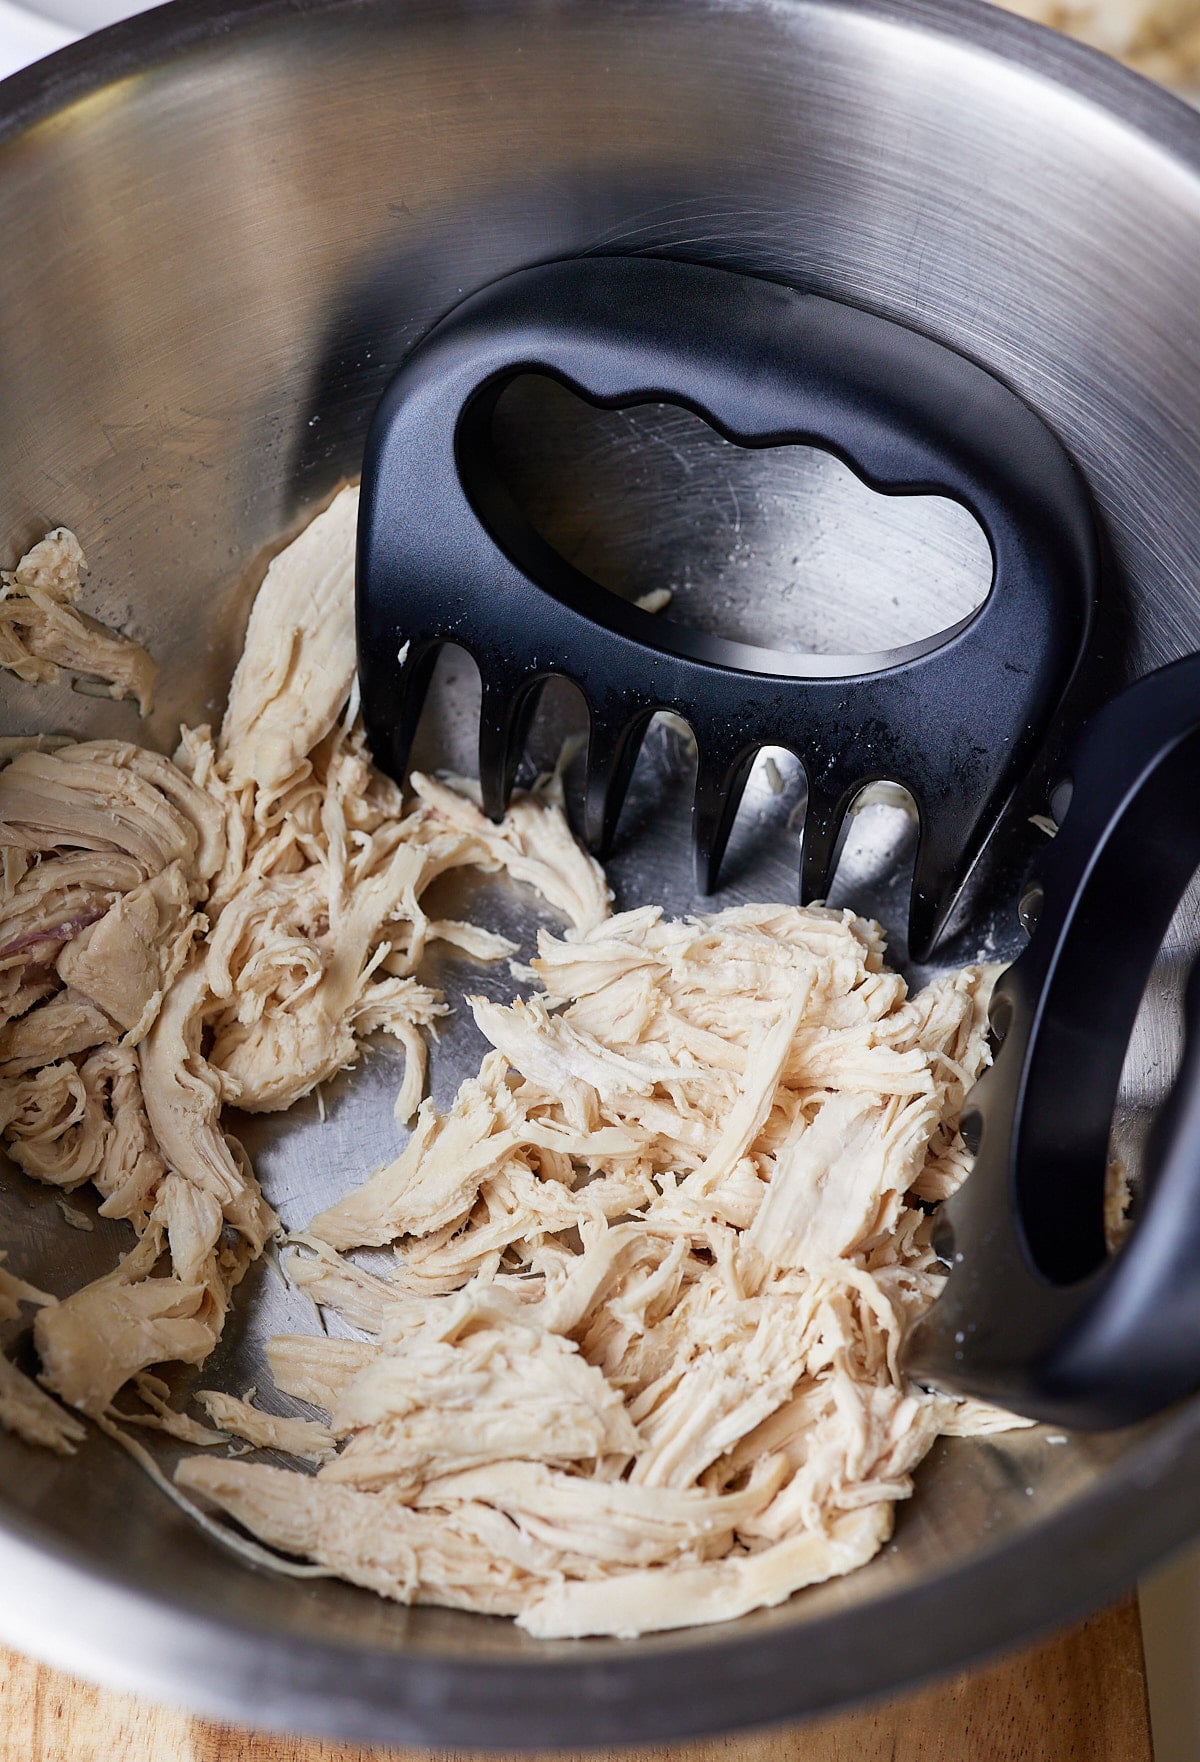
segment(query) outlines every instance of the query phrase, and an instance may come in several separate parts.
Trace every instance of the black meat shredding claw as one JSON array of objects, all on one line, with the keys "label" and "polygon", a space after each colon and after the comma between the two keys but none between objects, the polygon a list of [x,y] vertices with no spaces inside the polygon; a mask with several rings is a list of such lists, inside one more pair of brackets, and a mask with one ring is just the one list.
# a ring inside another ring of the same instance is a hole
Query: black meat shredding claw
[{"label": "black meat shredding claw", "polygon": [[1146,677],[1103,708],[1082,733],[1070,782],[1070,804],[1024,903],[1032,940],[996,986],[991,1005],[996,1058],[968,1096],[961,1123],[964,1138],[976,1152],[972,1173],[939,1213],[933,1242],[951,1267],[944,1291],[909,1337],[906,1368],[918,1380],[954,1393],[975,1395],[1034,1418],[1084,1428],[1139,1421],[1200,1384],[1200,963],[1185,987],[1183,1059],[1169,1096],[1158,1110],[1140,1168],[1138,1214],[1125,1244],[1111,1257],[1105,1249],[1104,1198],[1114,1106],[1137,1011],[1171,919],[1200,862],[1200,655]]},{"label": "black meat shredding claw", "polygon": [[[801,901],[825,897],[847,808],[865,784],[886,778],[910,790],[921,820],[909,920],[910,950],[923,959],[1061,702],[1088,638],[1098,570],[1089,498],[1063,448],[1026,404],[981,367],[906,327],[843,304],[728,271],[652,258],[575,259],[517,272],[471,296],[444,318],[406,359],[381,401],[368,440],[363,475],[358,564],[358,663],[367,733],[377,764],[401,779],[438,648],[449,640],[471,652],[482,677],[479,769],[485,811],[503,815],[538,689],[553,674],[574,681],[590,708],[585,837],[599,855],[609,846],[645,727],[656,710],[672,710],[690,723],[699,750],[693,824],[699,886],[711,892],[754,754],[768,744],[792,750],[809,782],[801,861]],[[752,447],[810,443],[837,453],[871,488],[896,495],[938,491],[966,505],[987,532],[995,564],[991,591],[980,608],[946,633],[873,656],[796,655],[701,633],[628,604],[571,566],[537,534],[498,474],[490,441],[491,415],[506,384],[527,371],[551,376],[601,408],[664,402],[690,407],[730,441]]]}]

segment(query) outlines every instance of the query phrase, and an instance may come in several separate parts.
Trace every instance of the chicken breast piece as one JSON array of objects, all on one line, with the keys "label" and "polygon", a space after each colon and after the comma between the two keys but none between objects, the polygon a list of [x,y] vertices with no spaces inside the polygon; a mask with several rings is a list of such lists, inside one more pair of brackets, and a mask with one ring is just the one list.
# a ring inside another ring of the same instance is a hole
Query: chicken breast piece
[{"label": "chicken breast piece", "polygon": [[755,1554],[743,1553],[709,1564],[665,1571],[652,1569],[614,1575],[591,1581],[560,1581],[529,1601],[518,1617],[518,1624],[538,1638],[572,1638],[605,1634],[631,1638],[641,1634],[731,1620],[754,1609],[776,1605],[804,1587],[850,1572],[873,1557],[887,1539],[892,1527],[891,1507],[876,1505],[835,1520],[828,1534],[805,1532]]},{"label": "chicken breast piece", "polygon": [[249,1402],[216,1390],[200,1390],[196,1398],[204,1408],[213,1424],[231,1436],[242,1439],[257,1447],[269,1449],[315,1463],[325,1461],[336,1451],[336,1440],[327,1429],[314,1421],[268,1413]]},{"label": "chicken breast piece", "polygon": [[91,1000],[127,1034],[130,1044],[136,1044],[152,1025],[164,994],[184,964],[198,927],[183,866],[177,862],[121,895],[103,916],[84,928],[61,949],[55,967],[65,985]]},{"label": "chicken breast piece", "polygon": [[204,1011],[209,998],[203,958],[198,956],[174,983],[141,1050],[141,1082],[149,1123],[165,1163],[215,1200],[225,1218],[258,1254],[279,1223],[248,1169],[236,1157],[220,1127],[221,1085],[201,1049]]},{"label": "chicken breast piece", "polygon": [[58,527],[36,544],[11,571],[0,571],[0,667],[29,683],[53,682],[65,670],[75,680],[87,680],[105,688],[110,697],[136,699],[141,716],[149,713],[157,668],[144,648],[79,611],[74,604],[88,566],[75,534]]},{"label": "chicken breast piece", "polygon": [[229,763],[232,783],[251,781],[263,792],[279,792],[342,714],[356,666],[353,583],[359,489],[347,486],[270,565],[254,602],[241,659],[234,675],[218,747]]},{"label": "chicken breast piece", "polygon": [[67,1403],[87,1413],[104,1413],[123,1384],[147,1366],[173,1360],[197,1364],[210,1353],[218,1335],[203,1283],[186,1284],[174,1277],[147,1278],[127,1283],[119,1274],[94,1282],[53,1307],[40,1311],[34,1326],[34,1337],[47,1385]]},{"label": "chicken breast piece", "polygon": [[71,1455],[86,1435],[84,1426],[0,1353],[0,1425],[31,1444],[50,1449],[59,1455]]},{"label": "chicken breast piece", "polygon": [[62,748],[53,753],[30,752],[22,754],[0,771],[0,841],[32,852],[71,849],[123,854],[140,863],[144,879],[179,861],[190,875],[194,871],[200,840],[198,829],[152,780],[143,775],[137,748],[122,744],[118,756],[109,751],[98,754],[83,746]]}]

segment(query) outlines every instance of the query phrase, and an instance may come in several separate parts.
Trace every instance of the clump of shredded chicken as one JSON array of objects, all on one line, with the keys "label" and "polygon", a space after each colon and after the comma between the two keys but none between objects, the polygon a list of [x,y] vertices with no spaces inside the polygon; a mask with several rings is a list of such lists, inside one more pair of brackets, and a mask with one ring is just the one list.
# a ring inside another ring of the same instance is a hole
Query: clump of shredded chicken
[{"label": "clump of shredded chicken", "polygon": [[154,662],[142,646],[76,609],[76,602],[87,566],[76,535],[60,527],[50,532],[22,558],[13,571],[0,571],[0,668],[29,683],[53,683],[65,671],[75,683],[115,698],[135,700],[142,716],[150,710],[155,674]]},{"label": "clump of shredded chicken", "polygon": [[[392,1597],[513,1615],[538,1636],[644,1632],[731,1617],[863,1563],[883,1544],[916,1466],[939,1435],[997,1428],[1006,1417],[907,1386],[897,1366],[904,1328],[934,1297],[944,1274],[930,1247],[928,1206],[960,1183],[967,1161],[954,1127],[965,1090],[984,1062],[989,969],[970,968],[913,996],[884,965],[879,929],[847,912],[754,905],[679,923],[648,906],[563,937],[541,935],[537,992],[506,1007],[476,997],[473,1014],[491,1049],[446,1114],[425,1101],[403,1153],[312,1223],[291,1272],[305,1291],[368,1337],[276,1340],[271,1357],[277,1387],[316,1409],[310,1423],[249,1417],[205,1396],[214,1423],[319,1465],[315,1474],[252,1461],[190,1458],[177,1475],[261,1539]],[[394,1243],[395,1265],[386,1278],[355,1268],[347,1251]]]},{"label": "clump of shredded chicken", "polygon": [[[1007,1417],[908,1386],[898,1367],[903,1332],[941,1285],[928,1212],[966,1173],[956,1117],[985,1056],[989,969],[969,968],[914,995],[885,967],[879,928],[847,912],[759,905],[673,923],[652,905],[611,918],[604,875],[571,837],[554,782],[518,797],[501,827],[485,819],[470,785],[416,776],[412,804],[371,766],[355,711],[352,581],[357,492],[347,489],[272,563],[258,595],[221,730],[186,729],[172,761],[124,741],[11,743],[0,756],[0,1135],[23,1173],[66,1194],[90,1182],[132,1246],[111,1273],[56,1301],[0,1266],[0,1322],[31,1307],[40,1382],[0,1357],[0,1423],[56,1450],[73,1450],[83,1431],[69,1410],[157,1425],[192,1445],[234,1438],[277,1458],[187,1457],[177,1480],[268,1544],[393,1598],[513,1615],[536,1635],[625,1634],[728,1618],[863,1563],[883,1544],[916,1466],[938,1435],[996,1429]],[[276,1338],[268,1350],[276,1387],[312,1414],[281,1416],[251,1397],[201,1389],[207,1425],[171,1407],[154,1365],[203,1363],[220,1337],[239,1280],[279,1227],[222,1110],[284,1110],[358,1058],[364,1038],[383,1030],[405,1053],[396,1116],[414,1127],[401,1154],[311,1223],[288,1260],[291,1278],[352,1335]],[[529,994],[508,1005],[469,1000],[488,1051],[447,1112],[423,1099],[427,1037],[448,1005],[420,976],[425,948],[442,939],[482,962],[513,957],[515,946],[481,925],[428,918],[421,897],[437,875],[466,864],[531,884],[570,927],[541,937]],[[69,608],[83,555],[60,530],[4,579],[33,602],[56,558]],[[356,1249],[392,1247],[387,1274],[356,1264]],[[108,649],[70,663],[100,678]],[[142,1411],[112,1407],[131,1383]]]},{"label": "clump of shredded chicken", "polygon": [[[84,1412],[102,1413],[127,1380],[163,1360],[201,1364],[219,1339],[234,1287],[278,1227],[240,1145],[222,1128],[222,1108],[284,1109],[356,1059],[365,1036],[384,1029],[403,1046],[407,1063],[396,1111],[407,1119],[423,1094],[427,1032],[447,1005],[414,975],[429,941],[446,938],[484,960],[512,955],[514,945],[475,926],[428,920],[419,899],[435,876],[460,865],[507,870],[538,887],[583,929],[608,910],[602,874],[571,838],[551,790],[522,798],[499,829],[455,788],[419,777],[414,807],[369,762],[353,708],[353,539],[358,491],[347,489],[271,565],[258,595],[221,734],[186,729],[173,761],[124,741],[20,745],[0,771],[0,1137],[24,1173],[68,1193],[91,1181],[101,1196],[101,1215],[128,1219],[139,1240],[110,1275],[39,1311],[33,1328],[47,1387]],[[76,539],[54,532],[11,573],[32,592],[48,579],[52,556],[68,581],[83,568]]]}]

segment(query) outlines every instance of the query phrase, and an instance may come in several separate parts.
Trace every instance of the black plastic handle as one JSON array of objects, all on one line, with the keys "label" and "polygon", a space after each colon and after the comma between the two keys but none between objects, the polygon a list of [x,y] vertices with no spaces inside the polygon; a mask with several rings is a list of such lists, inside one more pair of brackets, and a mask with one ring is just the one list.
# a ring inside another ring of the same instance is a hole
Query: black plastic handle
[{"label": "black plastic handle", "polygon": [[[515,273],[466,300],[411,354],[380,403],[365,454],[359,556],[359,643],[364,712],[377,763],[401,775],[436,644],[460,641],[479,662],[484,688],[480,773],[488,812],[503,811],[519,748],[522,701],[551,672],[579,683],[593,713],[589,838],[605,843],[648,712],[674,708],[692,722],[700,749],[699,835],[711,881],[748,761],[763,743],[796,750],[810,781],[801,889],[806,899],[824,891],[843,814],[865,782],[892,777],[912,789],[923,821],[912,909],[912,945],[928,947],[1067,687],[1087,638],[1096,588],[1096,544],[1088,496],[1060,444],[1028,407],[984,369],[912,330],[839,303],[726,271],[655,259],[607,258],[557,263]],[[548,373],[601,407],[663,401],[689,406],[729,439],[749,447],[808,442],[838,453],[870,486],[888,493],[941,492],[966,504],[986,531],[995,561],[992,590],[982,606],[952,631],[873,657],[796,655],[708,635],[640,611],[574,569],[538,536],[496,472],[488,434],[496,399],[515,375]]]},{"label": "black plastic handle", "polygon": [[1188,658],[1143,679],[1099,712],[1085,731],[1075,763],[1070,808],[1043,861],[1038,889],[1026,901],[1038,916],[1030,944],[999,982],[991,1010],[1001,1044],[994,1063],[969,1095],[962,1132],[979,1150],[964,1187],[943,1207],[939,1245],[952,1267],[945,1291],[909,1338],[908,1369],[917,1379],[986,1398],[1031,1417],[1084,1427],[1114,1426],[1142,1418],[1200,1385],[1200,970],[1193,970],[1186,997],[1186,1035],[1181,1070],[1154,1126],[1141,1176],[1140,1214],[1127,1243],[1110,1259],[1105,1250],[1103,1199],[1113,1110],[1135,1016],[1171,918],[1200,862],[1200,657]]}]

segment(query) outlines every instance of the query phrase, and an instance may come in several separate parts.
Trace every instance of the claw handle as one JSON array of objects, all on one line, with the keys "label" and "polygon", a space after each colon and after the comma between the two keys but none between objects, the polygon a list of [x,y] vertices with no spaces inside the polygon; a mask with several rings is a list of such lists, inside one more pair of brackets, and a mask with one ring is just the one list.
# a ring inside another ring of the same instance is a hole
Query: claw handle
[{"label": "claw handle", "polygon": [[1142,1173],[1140,1213],[1129,1239],[1111,1260],[1105,1253],[1103,1199],[1111,1122],[1126,1053],[1145,986],[1176,908],[1200,862],[1200,658],[1192,656],[1145,678],[1102,709],[1085,730],[1074,769],[1071,805],[1042,865],[1041,901],[1030,945],[999,982],[992,1011],[1004,1034],[994,1064],[969,1095],[964,1120],[978,1147],[972,1174],[942,1210],[953,1239],[948,1286],[908,1340],[908,1370],[921,1380],[1060,1424],[1102,1428],[1142,1419],[1200,1384],[1200,967],[1194,968],[1186,992],[1182,1067],[1154,1125]]}]

